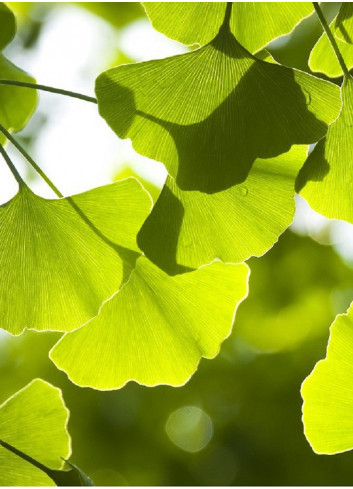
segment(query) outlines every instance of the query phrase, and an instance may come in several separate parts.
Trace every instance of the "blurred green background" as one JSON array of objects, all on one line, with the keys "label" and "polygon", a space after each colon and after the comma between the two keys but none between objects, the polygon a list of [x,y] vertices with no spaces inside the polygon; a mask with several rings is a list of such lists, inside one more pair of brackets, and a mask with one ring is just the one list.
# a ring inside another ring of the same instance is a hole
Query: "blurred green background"
[{"label": "blurred green background", "polygon": [[[251,259],[250,295],[239,308],[232,336],[224,342],[220,355],[212,361],[202,360],[198,371],[187,385],[181,388],[164,387],[148,388],[131,383],[121,390],[113,392],[100,392],[75,386],[48,361],[48,351],[61,335],[28,332],[20,337],[0,335],[0,403],[37,376],[61,388],[71,413],[69,428],[73,441],[73,460],[99,485],[351,485],[353,454],[349,452],[333,456],[319,456],[313,453],[304,436],[301,421],[300,385],[318,360],[324,357],[330,325],[336,314],[345,311],[353,296],[353,260],[342,241],[352,228],[340,229],[336,223],[311,214],[302,201],[298,200],[299,211],[295,224],[264,257]],[[92,26],[92,36],[100,34],[94,27],[107,24],[106,45],[110,55],[98,60],[90,72],[85,73],[88,85],[94,87],[94,72],[116,64],[134,61],[133,50],[123,49],[138,33],[150,28],[140,4],[113,3],[43,4],[9,2],[17,16],[19,29],[17,38],[8,49],[8,56],[20,54],[19,59],[32,61],[47,39],[43,33],[50,20],[54,27],[57,16],[64,16],[63,25],[79,15]],[[322,31],[313,15],[297,27],[293,34],[277,41],[269,49],[281,63],[307,70],[308,54]],[[34,156],[40,155],[37,141],[47,136],[46,131],[53,109],[41,106],[21,136],[22,141]],[[110,169],[110,179],[136,174],[143,180],[155,199],[158,195],[158,181],[151,175],[139,174],[133,161],[123,161],[117,151],[116,164]],[[340,4],[328,4],[324,6],[327,18],[333,18]],[[34,175],[27,173],[27,179],[36,184]],[[76,70],[72,59],[66,69]],[[37,76],[34,61],[31,75]],[[54,105],[55,112],[60,112],[60,105]],[[91,144],[102,145],[99,139]],[[59,124],[66,125],[64,116]],[[81,88],[71,85],[73,91]]]}]

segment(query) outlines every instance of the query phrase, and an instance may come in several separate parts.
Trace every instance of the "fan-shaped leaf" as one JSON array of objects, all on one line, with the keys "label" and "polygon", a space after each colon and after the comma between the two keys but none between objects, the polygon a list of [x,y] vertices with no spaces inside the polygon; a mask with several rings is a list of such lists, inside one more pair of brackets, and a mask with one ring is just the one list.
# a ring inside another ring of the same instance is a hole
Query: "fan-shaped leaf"
[{"label": "fan-shaped leaf", "polygon": [[[311,14],[313,10],[312,4],[308,2],[278,2],[274,3],[268,2],[234,2],[230,24],[231,30],[240,43],[253,54],[279,36],[289,33],[301,19]],[[154,28],[171,38],[188,45],[197,43],[203,45],[211,41],[216,35],[222,23],[226,8],[226,2],[175,2],[171,3],[155,2],[143,2],[147,14]]]},{"label": "fan-shaped leaf", "polygon": [[143,226],[138,236],[139,246],[151,260],[167,272],[172,274],[181,272],[184,267],[196,268],[217,258],[225,262],[239,263],[254,255],[259,256],[266,252],[276,241],[278,237],[291,223],[295,211],[294,196],[295,192],[294,187],[297,174],[306,157],[306,146],[292,147],[290,152],[272,159],[256,160],[245,182],[224,191],[210,195],[199,192],[189,192],[180,190],[170,176],[155,206]]},{"label": "fan-shaped leaf", "polygon": [[[41,463],[53,469],[60,469],[63,464],[61,457],[69,457],[71,452],[70,439],[67,429],[67,425],[69,413],[64,404],[60,390],[40,379],[36,379],[5,402],[0,407],[0,438]],[[0,446],[0,486],[55,486],[53,480],[40,470],[18,456]]]},{"label": "fan-shaped leaf", "polygon": [[328,124],[337,117],[340,106],[338,87],[302,72],[256,59],[243,48],[224,25],[214,40],[204,47],[189,53],[160,60],[121,66],[109,70],[97,77],[96,90],[100,113],[120,138],[131,138],[135,149],[139,153],[164,163],[168,171],[182,190],[199,190],[210,193],[221,191],[245,180],[255,158],[271,158],[289,150],[292,144],[305,144],[315,142],[325,135]]},{"label": "fan-shaped leaf", "polygon": [[353,223],[353,205],[350,187],[353,181],[353,80],[349,78],[344,81],[342,88],[342,109],[339,117],[329,128],[326,137],[319,142],[309,156],[298,176],[297,188],[313,209],[330,218],[343,219]]},{"label": "fan-shaped leaf", "polygon": [[332,454],[352,449],[353,445],[353,307],[351,306],[347,314],[338,315],[331,327],[329,343],[325,360],[318,362],[310,375],[304,382],[302,386],[302,395],[304,400],[303,409],[303,419],[306,437],[316,453]]},{"label": "fan-shaped leaf", "polygon": [[[338,15],[334,21],[330,24],[330,28],[334,35],[340,51],[349,70],[353,67],[353,47],[352,43],[353,37],[353,9],[351,1],[342,4]],[[332,78],[342,76],[342,70],[335,54],[325,33],[323,33],[311,52],[309,60],[310,69],[314,72],[321,72]]]},{"label": "fan-shaped leaf", "polygon": [[135,179],[128,179],[65,199],[47,200],[37,196],[24,186],[12,200],[0,207],[0,264],[1,268],[0,307],[0,326],[13,334],[19,334],[25,329],[69,331],[78,327],[96,315],[103,301],[111,297],[128,278],[139,253],[136,243],[136,235],[151,207],[150,197]]},{"label": "fan-shaped leaf", "polygon": [[216,262],[192,272],[172,277],[168,276],[150,262],[144,257],[140,257],[129,281],[110,301],[105,304],[98,316],[84,327],[63,337],[52,350],[50,355],[57,367],[65,371],[72,381],[82,386],[89,386],[99,389],[113,389],[121,387],[130,380],[146,385],[167,384],[178,386],[184,384],[196,369],[201,357],[212,358],[218,353],[220,344],[230,333],[237,304],[246,297],[248,268],[245,264],[237,265]]}]

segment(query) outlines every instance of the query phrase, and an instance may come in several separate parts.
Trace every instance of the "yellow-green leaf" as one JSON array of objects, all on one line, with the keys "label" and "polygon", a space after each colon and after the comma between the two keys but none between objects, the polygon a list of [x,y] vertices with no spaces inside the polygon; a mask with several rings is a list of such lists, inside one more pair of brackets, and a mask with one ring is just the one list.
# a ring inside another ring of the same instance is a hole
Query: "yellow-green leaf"
[{"label": "yellow-green leaf", "polygon": [[353,223],[353,204],[351,196],[351,187],[353,180],[353,79],[349,78],[344,81],[342,88],[342,108],[339,118],[329,127],[326,137],[320,141],[309,156],[298,176],[297,188],[313,209],[329,218],[343,219]]},{"label": "yellow-green leaf", "polygon": [[[36,379],[19,391],[0,406],[0,438],[41,463],[53,469],[60,469],[63,464],[61,457],[68,458],[71,452],[70,439],[67,429],[69,413],[62,399],[61,391],[41,379]],[[0,446],[0,486],[55,486],[53,480],[40,470],[21,458]]]},{"label": "yellow-green leaf", "polygon": [[343,2],[339,12],[336,19],[334,26],[334,34],[336,38],[341,40],[349,44],[353,44],[353,2]]},{"label": "yellow-green leaf", "polygon": [[338,315],[331,327],[330,336],[326,358],[318,362],[313,371],[303,383],[301,392],[304,400],[303,409],[303,419],[305,434],[315,453],[332,454],[349,450],[353,448],[353,309],[352,305],[346,314]]},{"label": "yellow-green leaf", "polygon": [[217,258],[225,262],[239,263],[254,255],[259,256],[266,252],[277,240],[279,236],[292,222],[295,209],[294,196],[295,179],[306,157],[306,146],[294,146],[290,151],[275,158],[264,160],[260,159],[256,160],[245,182],[211,195],[195,191],[183,191],[179,189],[172,178],[168,177],[161,194],[150,215],[144,224],[138,236],[139,246],[152,261],[169,273],[180,273],[185,267],[196,268]]},{"label": "yellow-green leaf", "polygon": [[[351,2],[347,2],[342,4],[338,15],[334,21],[330,24],[330,28],[334,35],[336,42],[346,64],[349,70],[353,67],[353,46],[352,42],[353,36],[353,8]],[[324,32],[311,52],[309,60],[310,69],[314,72],[318,72],[323,73],[332,78],[342,76],[342,70],[326,34]]]},{"label": "yellow-green leaf", "polygon": [[271,158],[289,150],[293,144],[309,144],[317,141],[325,135],[328,124],[337,117],[340,107],[339,90],[337,86],[304,73],[257,59],[244,49],[224,25],[217,36],[210,44],[189,53],[160,60],[120,66],[101,74],[96,81],[96,90],[100,113],[120,138],[130,138],[136,151],[150,158],[163,162],[181,190],[198,190],[210,193],[221,191],[245,180],[256,158]]},{"label": "yellow-green leaf", "polygon": [[130,178],[68,198],[49,200],[37,196],[25,185],[12,200],[0,207],[0,265],[1,269],[0,290],[0,327],[14,334],[19,334],[25,329],[69,331],[78,327],[96,315],[103,301],[110,298],[128,278],[139,254],[135,236],[151,207],[151,199],[135,178]]},{"label": "yellow-green leaf", "polygon": [[[245,48],[254,53],[262,48],[275,38],[290,32],[301,19],[311,14],[314,6],[309,2],[234,2],[230,22],[230,26],[234,35]],[[227,2],[143,2],[147,14],[154,28],[171,38],[188,45],[197,43],[203,45],[211,41],[216,35],[222,23],[225,13]]]},{"label": "yellow-green leaf", "polygon": [[[15,132],[20,130],[25,126],[32,115],[36,107],[38,99],[37,91],[32,89],[22,87],[18,87],[0,84],[0,124],[9,130]],[[33,83],[36,81],[26,73],[13,64],[0,53],[0,79],[6,79]],[[5,138],[1,133],[0,138],[0,144]]]},{"label": "yellow-green leaf", "polygon": [[79,385],[103,390],[120,388],[131,380],[150,386],[165,384],[176,386],[184,384],[195,371],[201,357],[212,358],[219,352],[220,344],[231,332],[235,311],[239,303],[245,298],[247,291],[248,267],[244,264],[236,265],[217,262],[189,273],[170,277],[150,262],[144,257],[140,257],[129,281],[114,297],[103,306],[99,315],[85,326],[64,336],[51,351],[50,356],[58,368],[64,370],[72,381]]}]

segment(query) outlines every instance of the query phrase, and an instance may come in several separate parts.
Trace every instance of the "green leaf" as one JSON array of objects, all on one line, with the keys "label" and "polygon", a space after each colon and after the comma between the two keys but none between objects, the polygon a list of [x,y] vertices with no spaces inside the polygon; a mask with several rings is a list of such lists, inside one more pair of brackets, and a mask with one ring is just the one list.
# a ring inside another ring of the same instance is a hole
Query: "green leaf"
[{"label": "green leaf", "polygon": [[220,344],[230,333],[234,319],[235,310],[247,293],[248,268],[245,264],[237,265],[215,262],[196,271],[172,277],[168,276],[144,257],[140,257],[129,281],[110,301],[106,303],[97,317],[80,329],[63,337],[51,350],[50,356],[58,368],[64,370],[75,384],[104,390],[120,388],[131,380],[150,386],[161,384],[179,386],[185,383],[196,369],[201,357],[212,358],[219,352]]},{"label": "green leaf", "polygon": [[[69,413],[63,401],[60,390],[40,379],[36,379],[5,402],[0,407],[0,438],[41,463],[54,469],[60,469],[62,465],[61,457],[69,457],[71,451],[69,435],[67,429]],[[0,486],[54,486],[53,480],[40,470],[18,456],[0,446]]]},{"label": "green leaf", "polygon": [[[275,3],[265,2],[250,2],[238,3],[234,2],[230,24],[231,30],[240,43],[253,54],[274,39],[290,32],[301,19],[311,14],[313,10],[312,4],[308,2],[279,2]],[[205,45],[215,37],[222,23],[225,13],[227,2],[187,2],[175,2],[171,3],[155,2],[143,2],[147,14],[154,28],[171,38],[188,45],[194,44]]]},{"label": "green leaf", "polygon": [[151,207],[151,200],[137,180],[130,178],[68,198],[49,200],[37,196],[25,185],[12,200],[0,207],[0,265],[2,272],[0,295],[0,326],[13,334],[19,334],[25,329],[68,331],[77,328],[97,314],[103,301],[110,298],[128,278],[139,252],[136,242],[136,235]]},{"label": "green leaf", "polygon": [[306,146],[294,146],[289,152],[272,159],[256,160],[245,182],[224,191],[210,195],[197,192],[187,192],[179,189],[172,178],[168,176],[167,181],[157,202],[138,235],[139,246],[152,261],[169,273],[180,273],[184,267],[195,268],[218,257],[225,262],[239,263],[254,255],[258,256],[264,254],[277,240],[280,234],[291,224],[295,209],[294,197],[295,193],[294,186],[298,172],[306,157]]},{"label": "green leaf", "polygon": [[226,2],[192,2],[188,3],[184,2],[142,2],[147,15],[154,29],[177,41],[187,45],[191,45],[195,44],[204,45],[213,40],[216,36],[223,21],[226,8]]},{"label": "green leaf", "polygon": [[353,205],[350,188],[353,181],[353,148],[352,144],[353,132],[353,80],[350,78],[345,80],[342,86],[342,109],[339,117],[329,128],[326,137],[319,142],[309,156],[298,176],[297,189],[314,210],[330,218],[346,220],[353,223]]},{"label": "green leaf", "polygon": [[[35,110],[38,98],[36,90],[17,87],[0,85],[0,123],[7,129],[11,131],[19,131],[24,127]],[[16,31],[16,23],[14,14],[11,11],[4,3],[0,3],[0,52],[13,38]],[[8,60],[0,53],[0,79],[8,79],[35,83],[35,80]],[[4,143],[6,138],[0,133],[0,144]]]},{"label": "green leaf", "polygon": [[[353,9],[351,1],[343,4],[342,5],[338,15],[334,21],[330,24],[330,28],[333,33],[340,51],[349,70],[353,67],[353,47],[352,43],[353,35]],[[309,60],[309,66],[312,71],[323,73],[332,78],[342,76],[342,70],[326,34],[324,32],[311,52]]]},{"label": "green leaf", "polygon": [[15,34],[16,30],[16,22],[15,17],[11,10],[3,3],[0,3],[0,50],[4,49],[4,48],[13,38]]},{"label": "green leaf", "polygon": [[342,3],[341,7],[335,22],[334,30],[334,34],[336,38],[349,44],[353,44],[353,5],[351,1],[346,3]]},{"label": "green leaf", "polygon": [[119,29],[141,17],[144,15],[143,8],[139,2],[74,2],[108,22],[113,26]]},{"label": "green leaf", "polygon": [[199,190],[210,193],[221,191],[245,180],[255,158],[271,158],[289,150],[293,144],[307,144],[315,142],[325,135],[328,124],[336,118],[340,109],[339,89],[334,85],[301,72],[253,58],[236,40],[225,25],[214,40],[206,46],[189,53],[160,60],[120,66],[101,74],[96,81],[96,90],[100,113],[120,138],[130,138],[137,152],[164,163],[168,171],[182,190]]},{"label": "green leaf", "polygon": [[[7,129],[11,131],[19,131],[25,126],[32,115],[37,105],[38,97],[36,90],[20,87],[8,86],[0,84],[0,123]],[[8,60],[0,53],[0,79],[7,79],[33,83],[36,81],[26,73],[17,67]],[[0,143],[5,142],[5,138],[1,133],[0,138]]]},{"label": "green leaf", "polygon": [[305,434],[315,453],[332,454],[349,450],[353,448],[353,325],[353,307],[351,306],[347,313],[337,316],[331,327],[330,336],[326,358],[317,363],[313,371],[303,384],[301,392],[304,400],[303,409],[303,419]]}]

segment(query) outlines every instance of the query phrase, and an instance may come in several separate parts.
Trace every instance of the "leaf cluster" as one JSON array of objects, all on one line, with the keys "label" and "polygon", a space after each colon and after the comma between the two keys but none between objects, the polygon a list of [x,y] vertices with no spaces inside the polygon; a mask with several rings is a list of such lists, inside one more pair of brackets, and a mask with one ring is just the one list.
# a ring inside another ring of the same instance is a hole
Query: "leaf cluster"
[{"label": "leaf cluster", "polygon": [[[37,101],[34,80],[0,54],[0,143],[12,142],[56,192],[58,199],[43,199],[33,193],[15,168],[2,145],[0,150],[19,185],[17,196],[0,207],[0,263],[3,271],[0,293],[0,326],[15,336],[27,329],[65,333],[50,352],[50,358],[75,384],[102,390],[118,389],[131,380],[146,385],[183,385],[197,369],[200,359],[216,357],[222,341],[230,335],[238,305],[247,297],[249,270],[246,259],[266,253],[293,220],[295,191],[299,192],[315,210],[330,218],[353,222],[353,210],[349,187],[352,180],[352,125],[353,83],[350,76],[353,28],[351,4],[343,4],[330,30],[323,18],[325,32],[311,52],[309,68],[333,78],[344,73],[342,85],[278,63],[263,48],[276,38],[291,32],[299,22],[321,7],[307,3],[156,3],[146,3],[144,7],[153,27],[173,39],[193,47],[188,53],[168,58],[114,67],[98,76],[95,87],[97,99],[78,97],[97,103],[99,113],[119,138],[129,138],[139,154],[164,163],[169,175],[154,207],[147,191],[134,177],[73,196],[64,197],[16,142],[11,133],[22,129],[33,113]],[[338,420],[339,443],[330,442],[326,425],[328,414],[338,413],[334,403],[339,401],[328,380],[339,377],[344,387],[351,373],[349,362],[342,367],[345,355],[331,354],[332,345],[327,359],[304,384],[304,420],[307,438],[318,451],[326,453],[353,447],[351,438],[343,441],[341,434],[351,428],[342,411]],[[0,437],[4,442],[55,471],[59,456],[68,457],[64,446],[68,438],[61,403],[53,402],[53,411],[62,411],[57,420],[47,418],[50,428],[59,428],[58,438],[41,430],[56,443],[45,459],[33,450],[39,442],[28,437],[28,444],[2,427]],[[23,481],[48,482],[34,467],[7,451],[4,456],[15,464],[7,483],[14,484],[23,476]],[[34,389],[56,389],[37,380],[1,408],[5,425],[8,407],[31,392],[27,406],[34,413],[45,394]],[[8,7],[0,5],[0,50],[15,36],[15,19]],[[337,320],[330,342],[346,349],[350,342],[348,316]],[[324,383],[331,394],[332,404],[323,408]],[[321,53],[342,53],[335,65]],[[347,407],[353,406],[349,388],[345,398]],[[70,463],[73,477],[85,477]],[[14,407],[9,412],[12,417],[23,408]],[[308,156],[307,145],[316,145]],[[26,425],[22,431],[36,430]]]}]

